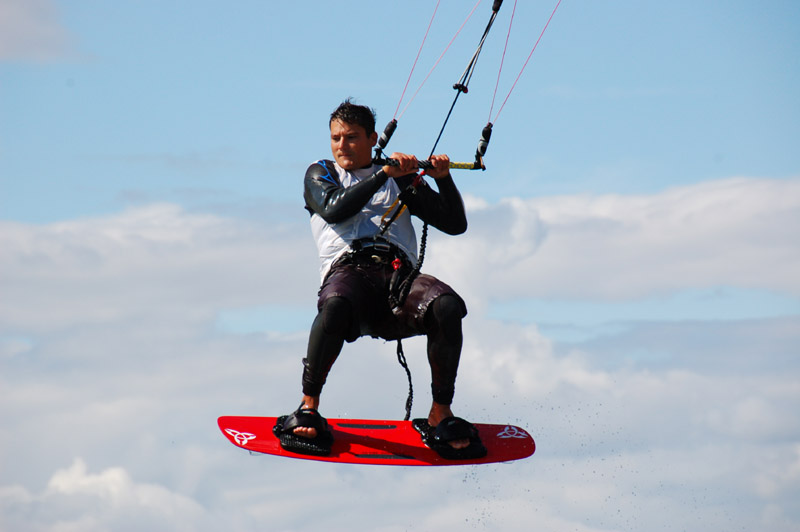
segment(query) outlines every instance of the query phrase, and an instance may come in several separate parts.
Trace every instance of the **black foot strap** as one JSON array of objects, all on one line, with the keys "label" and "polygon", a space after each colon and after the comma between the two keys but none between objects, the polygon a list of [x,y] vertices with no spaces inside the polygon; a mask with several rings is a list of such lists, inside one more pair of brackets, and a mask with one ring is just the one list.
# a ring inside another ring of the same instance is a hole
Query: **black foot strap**
[{"label": "black foot strap", "polygon": [[[330,454],[333,441],[333,437],[326,420],[314,409],[304,408],[302,406],[292,414],[279,417],[273,429],[273,433],[278,437],[281,447],[285,450],[301,454],[320,456],[326,456]],[[294,434],[294,429],[299,427],[314,428],[317,432],[317,436],[313,438],[302,437]]]},{"label": "black foot strap", "polygon": [[[461,418],[455,417],[447,417],[435,427],[431,427],[426,419],[416,419],[412,420],[412,426],[420,433],[423,443],[442,457],[451,460],[460,460],[481,458],[487,455],[487,451],[479,437],[477,429],[470,423]],[[462,449],[457,449],[451,446],[450,441],[469,439],[469,445]]]}]

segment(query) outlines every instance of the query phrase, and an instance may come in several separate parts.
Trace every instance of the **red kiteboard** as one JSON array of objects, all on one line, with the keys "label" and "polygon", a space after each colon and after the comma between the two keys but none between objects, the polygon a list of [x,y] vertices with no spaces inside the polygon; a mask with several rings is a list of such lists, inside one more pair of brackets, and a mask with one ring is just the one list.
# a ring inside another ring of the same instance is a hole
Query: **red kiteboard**
[{"label": "red kiteboard", "polygon": [[535,452],[535,442],[523,428],[505,424],[474,424],[479,432],[481,440],[488,452],[484,458],[464,460],[449,460],[441,457],[422,442],[420,435],[412,426],[410,421],[327,419],[333,434],[334,441],[330,456],[317,456],[295,453],[283,449],[272,430],[277,418],[273,417],[225,416],[218,418],[218,425],[224,435],[236,446],[254,452],[287,457],[331,462],[361,464],[419,466],[480,464],[513,461],[529,457]]}]

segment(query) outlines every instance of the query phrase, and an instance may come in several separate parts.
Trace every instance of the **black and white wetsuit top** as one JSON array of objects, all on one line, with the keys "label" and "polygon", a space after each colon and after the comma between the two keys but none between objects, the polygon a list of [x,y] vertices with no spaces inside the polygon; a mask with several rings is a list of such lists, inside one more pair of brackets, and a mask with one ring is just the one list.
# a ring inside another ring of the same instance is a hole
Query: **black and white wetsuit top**
[{"label": "black and white wetsuit top", "polygon": [[320,263],[320,276],[324,280],[334,262],[345,253],[352,251],[352,244],[357,240],[376,237],[380,234],[381,219],[397,198],[401,197],[408,209],[396,219],[382,237],[400,248],[415,265],[417,258],[417,241],[410,215],[415,215],[443,232],[453,235],[462,233],[466,230],[467,224],[462,198],[451,177],[435,179],[439,192],[434,191],[424,180],[414,192],[407,190],[414,178],[414,174],[390,180],[378,164],[354,171],[346,171],[333,161],[321,160],[312,164],[306,172],[304,183],[305,208],[311,213],[311,229],[318,248]]}]

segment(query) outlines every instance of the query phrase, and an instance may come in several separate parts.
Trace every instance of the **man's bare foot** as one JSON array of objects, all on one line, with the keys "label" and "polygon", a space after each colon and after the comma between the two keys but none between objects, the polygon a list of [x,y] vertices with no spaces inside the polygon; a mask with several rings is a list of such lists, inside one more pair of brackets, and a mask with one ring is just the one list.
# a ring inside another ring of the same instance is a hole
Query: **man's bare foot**
[{"label": "man's bare foot", "polygon": [[[435,427],[443,420],[448,417],[454,416],[454,415],[449,405],[444,405],[434,402],[433,401],[428,418],[428,423],[431,427]],[[454,440],[447,443],[455,449],[463,449],[469,446],[471,440],[467,439],[461,439],[459,440]]]},{"label": "man's bare foot", "polygon": [[[317,436],[317,431],[315,428],[307,427],[296,427],[293,432],[294,435],[305,438],[312,439]],[[303,405],[301,409],[318,409],[320,400],[319,401],[319,396],[309,396],[303,395]]]}]

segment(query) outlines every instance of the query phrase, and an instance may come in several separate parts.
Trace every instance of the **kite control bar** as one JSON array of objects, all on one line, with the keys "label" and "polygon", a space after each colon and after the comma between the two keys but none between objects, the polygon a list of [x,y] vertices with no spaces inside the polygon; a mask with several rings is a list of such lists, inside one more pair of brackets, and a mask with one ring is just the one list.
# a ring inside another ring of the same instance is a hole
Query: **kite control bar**
[{"label": "kite control bar", "polygon": [[[476,170],[486,170],[483,160],[491,137],[493,123],[489,123],[483,129],[475,155],[475,161],[471,163],[465,162],[449,162],[449,168],[453,169]],[[399,162],[394,159],[382,157],[382,150],[389,139],[383,140],[387,135],[387,131],[392,130],[388,135],[389,138],[393,132],[397,122],[392,121],[387,127],[379,142],[379,147],[376,151],[376,156],[373,160],[373,163],[388,166],[399,166]],[[418,169],[427,170],[433,168],[432,163],[428,160],[418,160]]]},{"label": "kite control bar", "polygon": [[[485,170],[485,167],[482,163],[482,161],[476,161],[471,163],[463,162],[449,162],[449,168],[454,169],[479,170]],[[373,163],[388,166],[399,166],[399,162],[397,160],[389,158],[380,158],[376,159],[373,159]],[[425,170],[432,169],[433,167],[432,163],[427,160],[418,161],[418,168]]]}]

